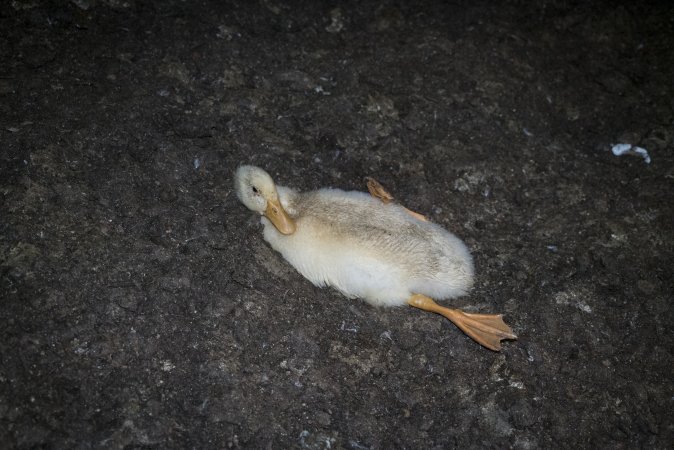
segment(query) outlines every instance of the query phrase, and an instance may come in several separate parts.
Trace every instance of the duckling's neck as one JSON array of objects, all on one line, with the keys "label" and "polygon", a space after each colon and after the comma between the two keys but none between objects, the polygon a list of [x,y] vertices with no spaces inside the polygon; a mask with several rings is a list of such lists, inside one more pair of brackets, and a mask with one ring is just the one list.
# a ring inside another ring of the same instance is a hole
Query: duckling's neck
[{"label": "duckling's neck", "polygon": [[281,205],[288,214],[292,217],[297,217],[298,212],[297,207],[299,193],[293,189],[287,187],[281,186],[277,186],[277,191]]}]

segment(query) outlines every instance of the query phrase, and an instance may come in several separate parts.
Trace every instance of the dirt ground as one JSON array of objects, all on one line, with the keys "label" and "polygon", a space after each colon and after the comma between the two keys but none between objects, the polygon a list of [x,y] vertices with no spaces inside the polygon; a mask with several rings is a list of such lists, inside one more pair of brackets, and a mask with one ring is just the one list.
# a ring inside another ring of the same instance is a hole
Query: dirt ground
[{"label": "dirt ground", "polygon": [[[304,448],[308,449],[581,448],[672,448],[674,429],[674,10],[670,3],[545,1],[351,2],[74,0],[70,1],[13,0],[0,3],[0,431],[0,448]],[[476,260],[476,286],[469,295],[447,303],[469,311],[502,312],[521,338],[497,353],[482,348],[441,317],[409,308],[379,309],[311,285],[262,241],[260,220],[238,202],[231,183],[234,169],[245,162],[263,166],[282,184],[305,190],[328,186],[365,191],[364,176],[374,176],[402,201],[463,238]],[[613,155],[612,145],[622,143],[642,146],[650,155]]]}]

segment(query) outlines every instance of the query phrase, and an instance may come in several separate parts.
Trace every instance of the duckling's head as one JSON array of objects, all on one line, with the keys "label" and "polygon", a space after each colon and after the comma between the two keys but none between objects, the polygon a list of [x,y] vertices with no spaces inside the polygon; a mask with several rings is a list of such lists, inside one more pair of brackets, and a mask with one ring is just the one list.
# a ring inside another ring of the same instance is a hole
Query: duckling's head
[{"label": "duckling's head", "polygon": [[294,221],[288,215],[282,206],[279,199],[275,184],[269,174],[259,167],[245,165],[238,168],[235,175],[235,186],[238,198],[246,207],[263,215],[269,219],[279,232],[286,235],[294,233],[296,226]]}]

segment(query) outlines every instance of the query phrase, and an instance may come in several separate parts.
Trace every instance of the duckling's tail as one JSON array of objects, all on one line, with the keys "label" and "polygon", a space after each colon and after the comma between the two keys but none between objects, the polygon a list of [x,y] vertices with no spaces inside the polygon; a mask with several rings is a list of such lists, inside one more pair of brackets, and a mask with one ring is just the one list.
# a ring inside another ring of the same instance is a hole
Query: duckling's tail
[{"label": "duckling's tail", "polygon": [[411,297],[407,304],[428,311],[437,313],[442,315],[450,320],[465,333],[477,342],[487,348],[496,351],[500,351],[501,347],[500,341],[506,339],[511,340],[518,339],[511,329],[502,319],[502,315],[480,314],[466,313],[460,310],[443,307],[434,302],[430,297],[418,294]]}]

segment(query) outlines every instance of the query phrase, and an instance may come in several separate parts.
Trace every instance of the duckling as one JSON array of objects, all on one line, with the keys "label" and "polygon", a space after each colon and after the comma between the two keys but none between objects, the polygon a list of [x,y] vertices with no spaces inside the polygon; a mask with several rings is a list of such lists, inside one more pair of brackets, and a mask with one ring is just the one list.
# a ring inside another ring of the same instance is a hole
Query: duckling
[{"label": "duckling", "polygon": [[250,210],[260,213],[264,239],[307,279],[318,287],[331,286],[349,298],[360,298],[375,306],[397,306],[408,305],[445,316],[469,336],[486,348],[496,351],[501,349],[501,339],[518,339],[509,326],[504,323],[501,315],[467,313],[438,305],[433,301],[464,296],[473,285],[474,273],[472,258],[465,244],[457,237],[424,217],[396,203],[380,184],[370,178],[368,185],[371,194],[328,188],[302,193],[287,187],[277,186],[269,174],[259,167],[245,165],[238,168],[235,175],[235,187],[239,200]]}]

